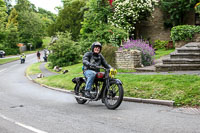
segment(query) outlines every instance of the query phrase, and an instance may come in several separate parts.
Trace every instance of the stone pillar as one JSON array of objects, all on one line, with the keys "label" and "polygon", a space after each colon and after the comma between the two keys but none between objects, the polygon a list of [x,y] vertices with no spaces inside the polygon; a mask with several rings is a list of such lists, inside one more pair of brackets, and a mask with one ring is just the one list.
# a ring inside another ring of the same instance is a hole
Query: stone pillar
[{"label": "stone pillar", "polygon": [[133,50],[127,51],[129,50],[124,50],[122,51],[118,51],[114,52],[116,53],[116,64],[117,68],[124,69],[133,69],[137,67],[141,67],[141,51],[137,50]]}]

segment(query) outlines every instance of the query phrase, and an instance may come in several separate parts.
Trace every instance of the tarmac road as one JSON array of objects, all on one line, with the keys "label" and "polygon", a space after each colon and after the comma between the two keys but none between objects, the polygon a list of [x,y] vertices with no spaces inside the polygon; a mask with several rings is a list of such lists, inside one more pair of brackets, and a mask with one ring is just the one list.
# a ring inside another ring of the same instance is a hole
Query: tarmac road
[{"label": "tarmac road", "polygon": [[129,102],[123,102],[119,108],[115,110],[109,110],[100,102],[93,102],[83,105],[77,104],[73,95],[49,89],[34,83],[25,77],[25,69],[31,64],[37,62],[36,55],[32,54],[27,56],[26,63],[21,65],[19,61],[8,63],[4,65],[0,65],[0,132],[5,133],[69,133],[67,132],[75,133],[79,132],[84,133],[111,133],[109,132],[118,133],[183,133],[200,133],[200,110],[193,108],[177,108],[159,105],[139,103]]}]

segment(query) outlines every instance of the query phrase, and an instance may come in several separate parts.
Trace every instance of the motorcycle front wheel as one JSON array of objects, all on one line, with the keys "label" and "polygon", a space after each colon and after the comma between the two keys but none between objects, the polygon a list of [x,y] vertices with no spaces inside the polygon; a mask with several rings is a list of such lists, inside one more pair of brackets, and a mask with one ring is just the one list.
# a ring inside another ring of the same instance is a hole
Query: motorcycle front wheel
[{"label": "motorcycle front wheel", "polygon": [[110,85],[109,89],[105,89],[104,92],[104,102],[107,108],[109,109],[113,109],[113,110],[120,106],[121,102],[122,102],[124,93],[123,86],[121,84],[114,83],[110,84]]},{"label": "motorcycle front wheel", "polygon": [[[76,87],[75,91],[75,95],[78,96],[84,96],[84,91],[86,83],[84,82],[81,83]],[[87,101],[87,100],[77,97],[75,97],[75,98],[77,102],[77,103],[82,104],[86,103]]]}]

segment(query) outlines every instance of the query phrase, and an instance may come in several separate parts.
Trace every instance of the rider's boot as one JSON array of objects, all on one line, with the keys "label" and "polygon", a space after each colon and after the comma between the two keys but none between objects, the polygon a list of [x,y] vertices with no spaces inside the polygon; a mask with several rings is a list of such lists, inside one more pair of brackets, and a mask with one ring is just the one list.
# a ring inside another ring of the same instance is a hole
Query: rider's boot
[{"label": "rider's boot", "polygon": [[91,98],[91,95],[89,90],[85,90],[85,97],[87,98]]}]

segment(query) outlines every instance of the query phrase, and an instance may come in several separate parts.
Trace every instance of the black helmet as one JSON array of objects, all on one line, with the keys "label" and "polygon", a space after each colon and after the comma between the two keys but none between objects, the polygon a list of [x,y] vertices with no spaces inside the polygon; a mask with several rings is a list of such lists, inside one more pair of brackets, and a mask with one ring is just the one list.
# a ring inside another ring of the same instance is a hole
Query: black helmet
[{"label": "black helmet", "polygon": [[94,42],[91,47],[92,53],[94,51],[94,47],[100,47],[100,52],[102,48],[102,47],[101,43],[98,42]]}]

